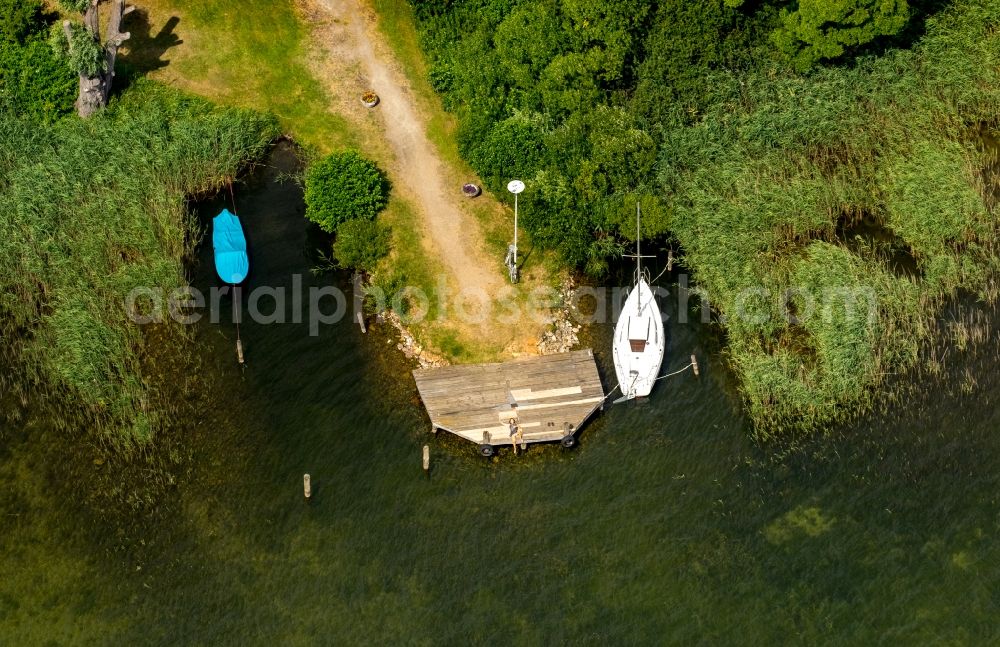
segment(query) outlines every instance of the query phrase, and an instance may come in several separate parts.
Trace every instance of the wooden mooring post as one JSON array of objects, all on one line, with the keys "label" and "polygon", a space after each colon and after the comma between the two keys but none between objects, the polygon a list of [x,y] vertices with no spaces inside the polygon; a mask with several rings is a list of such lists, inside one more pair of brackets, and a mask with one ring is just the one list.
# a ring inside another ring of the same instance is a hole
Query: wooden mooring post
[{"label": "wooden mooring post", "polygon": [[430,466],[430,450],[428,445],[424,445],[422,452],[422,464],[424,472],[429,476]]},{"label": "wooden mooring post", "polygon": [[696,377],[700,374],[699,370],[699,366],[695,355],[693,353],[691,356],[691,363],[694,374]]},{"label": "wooden mooring post", "polygon": [[245,362],[243,348],[240,332],[240,322],[241,318],[240,309],[240,288],[235,286],[233,287],[233,305],[234,311],[233,313],[235,322],[237,339],[236,343],[236,347],[238,362],[242,366]]},{"label": "wooden mooring post", "polygon": [[310,474],[306,473],[303,477],[304,492],[304,496],[307,500],[311,498],[312,491],[311,486],[311,478]]},{"label": "wooden mooring post", "polygon": [[361,273],[357,272],[352,276],[353,294],[353,307],[355,314],[355,319],[364,335],[367,331],[363,313],[364,298],[365,290]]}]

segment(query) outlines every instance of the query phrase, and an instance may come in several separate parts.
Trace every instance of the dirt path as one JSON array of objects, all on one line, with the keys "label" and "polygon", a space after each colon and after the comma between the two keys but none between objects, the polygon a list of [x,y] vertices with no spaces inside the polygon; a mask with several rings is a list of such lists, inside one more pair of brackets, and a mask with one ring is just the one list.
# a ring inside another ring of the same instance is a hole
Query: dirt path
[{"label": "dirt path", "polygon": [[[395,230],[396,259],[434,304],[440,306],[442,282],[448,290],[446,308],[438,307],[434,318],[410,325],[424,346],[458,361],[483,361],[537,353],[537,343],[553,314],[535,298],[535,290],[545,290],[552,280],[540,251],[522,270],[516,292],[508,283],[495,236],[506,236],[510,213],[489,194],[471,201],[461,195],[464,167],[438,148],[440,141],[428,136],[428,126],[438,128],[448,121],[435,101],[428,101],[424,86],[411,89],[410,64],[389,43],[369,0],[293,0],[274,4],[274,26],[267,6],[242,7],[237,3],[202,13],[190,0],[145,0],[125,49],[130,62],[154,78],[224,104],[273,111],[299,140],[324,151],[354,145],[385,169],[393,184],[391,205],[383,216]],[[278,54],[269,49],[275,34],[293,34],[296,43]],[[381,104],[371,111],[360,106],[360,94],[372,88],[381,96]],[[301,22],[307,31],[304,43],[298,24],[290,25],[289,17]]]},{"label": "dirt path", "polygon": [[388,172],[394,189],[416,207],[425,229],[424,243],[428,253],[438,258],[447,270],[452,287],[465,294],[495,295],[504,284],[495,260],[486,255],[481,229],[473,216],[462,207],[461,179],[450,175],[433,144],[426,135],[427,123],[421,115],[408,82],[376,28],[374,14],[359,0],[313,0],[310,4],[311,13],[321,21],[318,31],[326,56],[314,61],[326,81],[332,85],[340,113],[347,115],[364,112],[358,101],[360,90],[371,88],[378,93],[381,101],[376,111],[381,128],[373,135],[384,139],[394,160]]}]

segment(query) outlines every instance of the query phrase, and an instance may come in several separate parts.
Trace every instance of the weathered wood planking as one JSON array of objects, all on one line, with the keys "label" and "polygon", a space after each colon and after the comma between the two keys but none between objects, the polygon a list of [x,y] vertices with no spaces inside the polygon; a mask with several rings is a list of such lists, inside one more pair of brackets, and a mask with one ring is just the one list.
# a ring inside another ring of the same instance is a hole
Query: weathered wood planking
[{"label": "weathered wood planking", "polygon": [[[516,418],[526,443],[556,441],[563,437],[565,425],[570,424],[575,431],[603,404],[604,394],[593,353],[589,349],[567,353],[518,359],[502,363],[452,366],[412,371],[417,387],[434,427],[447,430],[477,443],[483,442],[483,431],[490,433],[489,445],[512,444],[508,424],[509,418]],[[517,407],[509,406],[512,398]]]}]

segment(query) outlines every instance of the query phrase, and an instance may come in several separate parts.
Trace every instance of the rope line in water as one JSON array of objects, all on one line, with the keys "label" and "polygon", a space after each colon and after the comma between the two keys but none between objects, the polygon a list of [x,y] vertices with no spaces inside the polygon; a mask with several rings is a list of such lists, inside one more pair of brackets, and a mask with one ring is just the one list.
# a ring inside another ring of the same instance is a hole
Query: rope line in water
[{"label": "rope line in water", "polygon": [[672,265],[674,261],[672,254],[674,253],[670,249],[670,255],[668,258],[668,263],[660,273],[649,283],[652,285],[662,277],[667,271],[672,269]]},{"label": "rope line in water", "polygon": [[[669,377],[677,375],[693,367],[695,363],[690,363],[682,368],[676,371],[657,377],[654,381],[658,381]],[[605,401],[612,396],[615,392],[619,390],[622,385],[618,384],[605,396],[602,402]]]},{"label": "rope line in water", "polygon": [[669,377],[676,375],[689,369],[693,367],[695,363],[689,363],[688,365],[678,370],[668,374],[658,377],[653,381],[657,381]]},{"label": "rope line in water", "polygon": [[607,394],[602,402],[607,400],[609,398],[620,388],[620,384],[617,384],[612,390],[612,391]]},{"label": "rope line in water", "polygon": [[654,284],[657,281],[667,272],[667,268],[665,267],[660,273],[657,277],[650,281],[650,285]]},{"label": "rope line in water", "polygon": [[232,183],[231,178],[228,182],[228,186],[230,194],[231,200],[231,204],[233,208],[233,212],[234,216],[238,215],[237,213]]},{"label": "rope line in water", "polygon": [[233,301],[235,320],[237,335],[237,340],[240,341],[240,331],[239,327],[240,323],[240,305],[238,289],[234,284],[233,287],[233,295],[234,299]]}]

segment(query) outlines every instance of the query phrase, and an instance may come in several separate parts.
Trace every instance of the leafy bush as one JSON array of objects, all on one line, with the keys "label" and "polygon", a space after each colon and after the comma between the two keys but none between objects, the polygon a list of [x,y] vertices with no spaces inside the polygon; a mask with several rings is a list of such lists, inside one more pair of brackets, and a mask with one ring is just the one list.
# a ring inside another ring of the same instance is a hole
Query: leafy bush
[{"label": "leafy bush", "polygon": [[389,228],[376,220],[358,219],[352,219],[340,224],[336,231],[336,239],[333,246],[334,256],[340,266],[347,268],[356,269],[372,272],[380,260],[389,254],[391,233]]},{"label": "leafy bush", "polygon": [[0,0],[0,43],[23,44],[28,37],[45,29],[45,22],[43,16],[43,5],[41,0]]},{"label": "leafy bush", "polygon": [[89,77],[93,77],[105,71],[107,66],[107,61],[104,48],[82,24],[71,23],[68,40],[62,29],[56,29],[52,31],[50,42],[54,52],[65,61],[69,68],[75,73]]},{"label": "leafy bush", "polygon": [[76,92],[76,78],[57,57],[46,42],[47,36],[46,24],[42,4],[34,0],[0,0],[0,99],[12,112],[46,122],[51,122],[72,110]]},{"label": "leafy bush", "polygon": [[499,188],[505,185],[511,179],[530,176],[539,169],[544,151],[544,136],[539,119],[520,113],[496,124],[485,138],[472,149],[469,154],[470,159],[482,176],[492,187]]},{"label": "leafy bush", "polygon": [[40,37],[32,37],[22,46],[0,43],[0,94],[15,113],[30,117],[45,122],[50,122],[72,112],[77,90],[77,79],[54,54],[46,41]]},{"label": "leafy bush", "polygon": [[325,231],[332,233],[343,223],[356,219],[372,219],[387,205],[388,193],[387,179],[375,164],[354,151],[346,151],[331,154],[315,163],[307,170],[305,197],[307,218],[316,223]]}]

